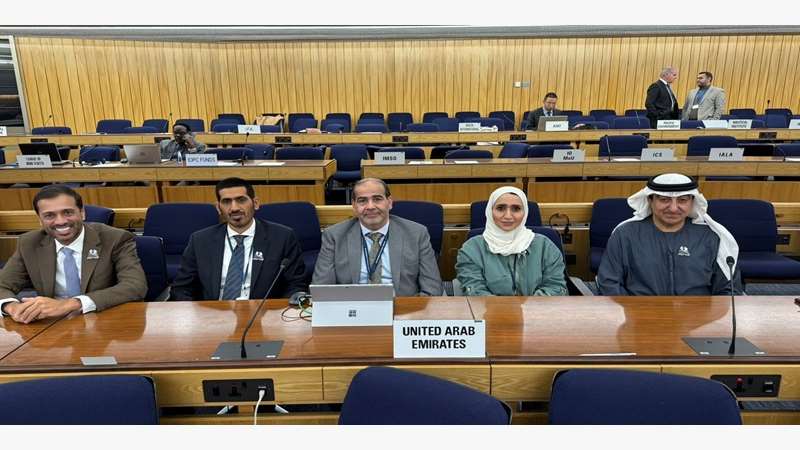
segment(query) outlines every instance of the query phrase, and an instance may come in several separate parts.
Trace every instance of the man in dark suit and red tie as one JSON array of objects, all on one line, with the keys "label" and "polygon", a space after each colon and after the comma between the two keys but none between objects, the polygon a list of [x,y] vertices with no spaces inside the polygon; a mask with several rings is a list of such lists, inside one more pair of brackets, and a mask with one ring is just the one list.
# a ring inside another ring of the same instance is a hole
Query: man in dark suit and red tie
[{"label": "man in dark suit and red tie", "polygon": [[650,120],[652,128],[657,128],[657,124],[658,120],[678,120],[679,118],[677,98],[670,85],[678,78],[678,70],[673,67],[666,67],[662,71],[659,79],[650,85],[647,90],[647,95],[645,105],[647,112],[647,116]]}]

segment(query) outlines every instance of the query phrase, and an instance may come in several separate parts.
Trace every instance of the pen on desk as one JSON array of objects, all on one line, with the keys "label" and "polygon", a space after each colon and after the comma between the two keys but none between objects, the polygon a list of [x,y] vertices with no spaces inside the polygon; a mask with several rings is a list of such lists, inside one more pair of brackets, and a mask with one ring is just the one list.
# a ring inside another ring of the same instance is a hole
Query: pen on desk
[{"label": "pen on desk", "polygon": [[620,352],[618,353],[590,353],[580,354],[579,356],[593,357],[614,356],[635,356],[638,354],[634,352]]}]

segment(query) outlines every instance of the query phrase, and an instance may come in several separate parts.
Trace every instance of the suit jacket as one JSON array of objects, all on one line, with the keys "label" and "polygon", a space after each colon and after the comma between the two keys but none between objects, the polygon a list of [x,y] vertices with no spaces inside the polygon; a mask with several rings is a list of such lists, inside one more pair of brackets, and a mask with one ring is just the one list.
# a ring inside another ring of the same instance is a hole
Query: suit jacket
[{"label": "suit jacket", "polygon": [[[436,258],[431,246],[428,232],[424,225],[392,215],[389,222],[388,245],[393,287],[397,296],[442,296],[442,285]],[[358,284],[363,256],[361,229],[358,219],[353,218],[328,228],[322,235],[322,243],[312,279],[312,284]]]},{"label": "suit jacket", "polygon": [[658,120],[679,120],[677,96],[674,100],[674,103],[671,108],[672,101],[670,94],[665,83],[658,79],[648,87],[645,105],[647,112],[647,116],[650,120],[652,128],[656,128]]},{"label": "suit jacket", "polygon": [[[251,286],[249,299],[263,299],[277,274],[282,260],[287,257],[289,262],[270,293],[270,298],[286,298],[296,292],[305,290],[304,278],[305,268],[301,255],[301,248],[293,230],[277,223],[254,219],[257,223],[252,245],[253,255],[260,251],[263,256],[263,260],[252,259],[251,264]],[[219,300],[224,250],[226,243],[227,224],[223,223],[194,232],[182,256],[181,265],[171,286],[171,300]]]},{"label": "suit jacket", "polygon": [[[710,86],[699,105],[697,112],[697,120],[718,120],[724,112],[726,100],[724,90],[714,86]],[[682,120],[689,120],[692,105],[699,88],[693,88],[687,95],[682,112]]]},{"label": "suit jacket", "polygon": [[[528,116],[528,121],[523,125],[523,130],[533,129],[537,129],[539,120],[540,117],[544,116],[544,107],[539,108],[531,111]],[[555,108],[552,113],[553,116],[560,115],[561,111]]]},{"label": "suit jacket", "polygon": [[[133,234],[127,231],[111,227],[104,224],[87,222],[83,224],[84,230],[84,240],[81,267],[81,293],[90,297],[95,304],[98,311],[130,301],[143,299],[147,291],[147,281],[139,260]],[[17,249],[0,274],[0,299],[13,297],[22,290],[31,287],[41,296],[54,297],[57,258],[54,239],[43,230],[37,230],[26,233],[19,237]],[[88,258],[90,251],[96,251],[97,257]]]}]

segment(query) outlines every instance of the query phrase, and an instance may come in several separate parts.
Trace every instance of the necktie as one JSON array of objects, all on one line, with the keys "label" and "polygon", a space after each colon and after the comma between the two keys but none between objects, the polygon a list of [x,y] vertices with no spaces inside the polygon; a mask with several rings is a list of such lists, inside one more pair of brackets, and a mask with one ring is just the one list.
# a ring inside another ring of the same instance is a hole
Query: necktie
[{"label": "necktie", "polygon": [[675,98],[672,90],[669,84],[667,84],[667,89],[670,97],[671,103],[670,109],[673,109],[675,104]]},{"label": "necktie", "polygon": [[233,237],[236,241],[236,246],[233,251],[226,276],[223,292],[222,299],[229,300],[234,300],[240,296],[244,277],[244,243],[245,235],[237,235]]},{"label": "necktie", "polygon": [[383,234],[379,232],[372,232],[367,234],[367,237],[371,240],[372,244],[368,256],[370,268],[374,266],[376,267],[369,280],[369,284],[381,284],[382,264],[376,264],[376,260],[378,257],[378,253],[380,246],[380,240],[383,236]]},{"label": "necktie", "polygon": [[81,290],[80,281],[80,275],[74,257],[74,251],[67,247],[62,247],[60,251],[64,254],[63,264],[63,268],[66,280],[65,293],[64,291],[65,298],[72,298],[80,294]]}]

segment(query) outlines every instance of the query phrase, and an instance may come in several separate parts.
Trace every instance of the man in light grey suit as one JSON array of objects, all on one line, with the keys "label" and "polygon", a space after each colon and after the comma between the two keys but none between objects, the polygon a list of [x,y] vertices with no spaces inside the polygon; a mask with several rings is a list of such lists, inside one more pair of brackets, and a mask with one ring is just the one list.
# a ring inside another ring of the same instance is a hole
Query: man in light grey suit
[{"label": "man in light grey suit", "polygon": [[442,296],[442,284],[436,259],[430,243],[429,233],[424,225],[388,214],[392,207],[392,199],[387,185],[380,179],[366,178],[357,182],[353,188],[353,208],[355,217],[326,229],[322,235],[322,243],[312,279],[312,284],[393,284],[396,296]]},{"label": "man in light grey suit", "polygon": [[718,120],[725,110],[726,96],[724,90],[711,85],[713,80],[713,75],[709,72],[705,71],[699,73],[697,77],[697,87],[688,92],[682,111],[682,120]]}]

